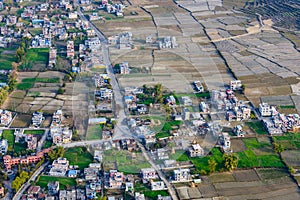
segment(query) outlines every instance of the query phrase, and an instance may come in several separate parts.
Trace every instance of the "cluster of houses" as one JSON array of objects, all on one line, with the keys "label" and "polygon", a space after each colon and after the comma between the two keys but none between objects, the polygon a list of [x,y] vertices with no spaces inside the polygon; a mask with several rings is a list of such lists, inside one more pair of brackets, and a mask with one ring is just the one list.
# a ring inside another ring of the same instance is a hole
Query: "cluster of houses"
[{"label": "cluster of houses", "polygon": [[[108,74],[95,74],[93,78],[95,87],[94,94],[94,101],[91,101],[89,106],[89,110],[92,112],[97,112],[108,113],[112,112],[112,108],[113,90],[109,88],[111,88],[110,81]],[[106,119],[105,122],[106,124]]]},{"label": "cluster of houses", "polygon": [[107,1],[109,0],[102,0],[102,8],[104,8],[107,12],[111,14],[115,14],[118,17],[123,17],[124,15],[124,11],[125,5],[121,4],[122,3],[116,4],[111,4]]},{"label": "cluster of houses", "polygon": [[263,124],[268,133],[272,135],[273,134],[280,134],[288,132],[292,132],[296,133],[300,131],[300,118],[299,114],[287,114],[279,113],[276,108],[275,106],[270,105],[266,103],[260,103],[259,106],[259,111],[263,121]]},{"label": "cluster of houses", "polygon": [[213,104],[219,110],[225,110],[226,112],[226,119],[229,121],[240,121],[249,119],[251,114],[251,108],[250,108],[246,105],[244,101],[238,99],[235,95],[233,90],[228,89],[225,91],[212,90],[212,95],[211,99]]},{"label": "cluster of houses", "polygon": [[50,136],[54,145],[59,145],[71,142],[73,133],[71,129],[69,127],[62,124],[63,116],[62,110],[57,110],[53,115],[51,124],[50,129]]},{"label": "cluster of houses", "polygon": [[118,35],[108,37],[108,44],[113,45],[117,45],[115,46],[119,49],[132,49],[133,45],[132,37],[132,33],[130,32],[124,32]]}]

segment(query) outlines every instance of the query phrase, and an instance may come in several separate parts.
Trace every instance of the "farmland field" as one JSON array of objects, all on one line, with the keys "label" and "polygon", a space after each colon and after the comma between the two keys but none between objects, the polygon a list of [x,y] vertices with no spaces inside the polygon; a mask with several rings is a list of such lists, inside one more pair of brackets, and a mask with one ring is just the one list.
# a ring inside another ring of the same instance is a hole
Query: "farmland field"
[{"label": "farmland field", "polygon": [[0,70],[8,70],[12,69],[12,62],[16,62],[15,51],[15,49],[4,48],[0,48]]}]

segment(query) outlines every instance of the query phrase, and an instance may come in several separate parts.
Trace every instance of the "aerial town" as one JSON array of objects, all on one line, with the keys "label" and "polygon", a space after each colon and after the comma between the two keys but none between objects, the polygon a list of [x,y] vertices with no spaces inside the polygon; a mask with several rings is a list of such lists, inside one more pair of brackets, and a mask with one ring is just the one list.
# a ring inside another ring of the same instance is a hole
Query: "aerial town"
[{"label": "aerial town", "polygon": [[256,199],[300,199],[300,37],[299,28],[300,2],[293,0],[240,0],[236,1],[228,0],[72,0],[51,1],[39,0],[0,0],[0,200],[83,200],[87,199],[108,200],[175,200],[203,199],[207,200]]}]

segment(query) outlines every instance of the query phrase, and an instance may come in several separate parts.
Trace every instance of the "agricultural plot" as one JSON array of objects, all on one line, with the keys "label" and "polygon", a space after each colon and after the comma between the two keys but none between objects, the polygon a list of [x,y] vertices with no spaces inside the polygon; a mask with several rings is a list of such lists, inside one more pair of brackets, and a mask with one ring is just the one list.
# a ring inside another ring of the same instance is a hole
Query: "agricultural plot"
[{"label": "agricultural plot", "polygon": [[0,70],[11,70],[12,68],[12,62],[16,62],[17,61],[15,55],[15,53],[16,49],[2,48],[0,48]]},{"label": "agricultural plot", "polygon": [[243,141],[245,146],[245,150],[243,151],[237,152],[238,158],[238,168],[242,168],[263,167],[276,167],[281,168],[285,166],[280,159],[277,154],[275,154],[272,148],[270,141],[268,138],[260,139],[260,140],[256,138],[245,138],[241,140]]},{"label": "agricultural plot", "polygon": [[295,199],[299,198],[297,186],[289,176],[287,170],[283,169],[270,169],[267,168],[263,169],[259,169],[241,170],[237,170],[232,173],[224,172],[226,173],[215,173],[211,175],[207,176],[202,176],[202,184],[195,188],[186,187],[180,186],[176,188],[180,198],[185,199],[201,198],[224,197],[230,199]]},{"label": "agricultural plot", "polygon": [[48,62],[49,52],[49,48],[30,48],[26,53],[25,60],[21,66],[19,66],[19,70],[39,70],[43,69],[47,66]]},{"label": "agricultural plot", "polygon": [[[76,95],[73,94],[74,88],[74,83],[66,83],[64,89],[64,94],[57,95],[58,90],[62,87],[62,80],[65,74],[61,72],[52,71],[48,72],[18,72],[18,83],[15,91],[11,93],[7,101],[3,106],[4,108],[17,111],[17,112],[26,113],[30,114],[38,110],[42,110],[45,114],[52,114],[58,109],[62,109],[64,113],[71,115],[73,107],[72,108],[73,103],[72,99],[76,100]],[[43,127],[49,126],[49,123],[44,122]],[[17,128],[21,126],[16,125]]]}]

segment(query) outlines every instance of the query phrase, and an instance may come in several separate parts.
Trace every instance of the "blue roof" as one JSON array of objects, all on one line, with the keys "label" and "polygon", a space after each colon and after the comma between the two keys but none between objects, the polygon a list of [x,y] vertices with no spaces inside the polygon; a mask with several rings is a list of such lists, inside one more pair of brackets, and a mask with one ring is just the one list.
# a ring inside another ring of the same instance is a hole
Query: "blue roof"
[{"label": "blue roof", "polygon": [[75,170],[69,170],[68,172],[68,176],[73,175],[77,175],[77,171]]}]

